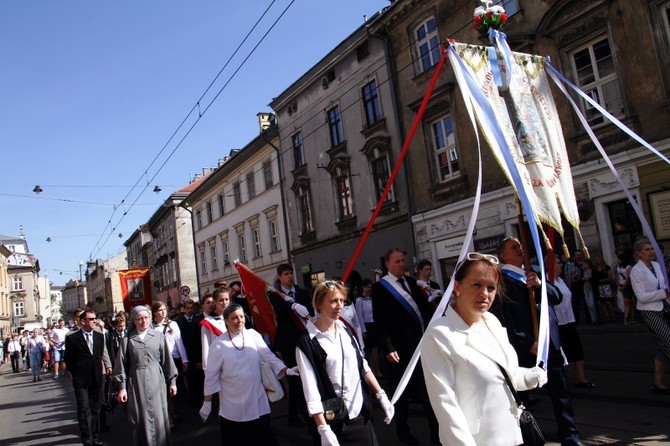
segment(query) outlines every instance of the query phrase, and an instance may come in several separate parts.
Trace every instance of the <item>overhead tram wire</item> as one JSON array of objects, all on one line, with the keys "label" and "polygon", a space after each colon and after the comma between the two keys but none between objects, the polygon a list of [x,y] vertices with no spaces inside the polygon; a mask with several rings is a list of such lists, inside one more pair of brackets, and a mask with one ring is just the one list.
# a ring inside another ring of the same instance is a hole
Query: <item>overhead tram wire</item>
[{"label": "overhead tram wire", "polygon": [[[115,230],[134,206],[137,201],[171,158],[189,135],[193,129],[218,98],[223,91],[246,63],[256,50],[278,23],[288,10],[296,1],[292,0],[275,20],[257,43],[243,60],[238,67],[228,79],[209,103],[201,112],[199,111],[198,116],[194,122],[160,166],[155,173],[139,193],[135,200],[126,210],[105,239],[98,249],[99,242],[109,226],[116,211],[115,209],[103,232],[103,233],[91,252],[90,258],[93,258],[99,254]],[[161,151],[162,152],[167,146],[184,123],[188,117],[181,123],[179,128],[175,131]],[[195,108],[199,108],[199,100],[189,113],[189,116]],[[134,187],[135,188],[143,176],[148,172],[147,168]],[[131,190],[122,201],[122,205],[125,200],[130,194]],[[92,253],[98,248],[94,256]],[[263,16],[267,13],[267,9],[263,14]],[[209,85],[208,90],[212,87]],[[257,22],[254,27],[259,23]],[[153,164],[156,159],[151,163]],[[217,77],[221,74],[219,73]]]},{"label": "overhead tram wire", "polygon": [[[115,207],[99,238],[91,251],[91,256],[95,250],[97,255],[104,246],[115,229],[110,230],[110,234],[97,251],[96,251],[104,235],[110,226],[118,208],[122,206],[145,176],[148,176],[148,172],[178,133],[195,110],[198,109],[198,116],[195,122],[197,124],[206,111],[200,112],[200,103],[219,77],[254,31],[277,0],[273,0],[261,15],[232,54],[228,59],[198,100],[189,111],[182,121],[161,149],[123,199]],[[286,12],[294,2],[296,0],[292,0],[279,17],[272,25],[270,29],[274,28],[278,21]],[[153,180],[165,165],[165,161],[151,179]],[[176,150],[176,147],[167,159],[168,161]],[[144,186],[138,197],[147,189]],[[129,207],[122,217],[122,220],[130,209]],[[186,135],[188,135],[195,124],[193,124]],[[220,90],[212,102],[217,98],[221,92]],[[241,63],[243,65],[251,54]],[[179,147],[184,138],[176,146]],[[253,53],[258,45],[251,51]],[[261,41],[265,39],[266,33]]]}]

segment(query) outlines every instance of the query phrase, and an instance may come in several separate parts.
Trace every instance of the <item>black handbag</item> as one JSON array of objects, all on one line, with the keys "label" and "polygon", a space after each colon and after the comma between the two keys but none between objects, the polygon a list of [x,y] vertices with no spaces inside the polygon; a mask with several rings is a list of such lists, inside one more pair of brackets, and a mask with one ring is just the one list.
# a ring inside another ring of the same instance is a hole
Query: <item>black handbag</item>
[{"label": "black handbag", "polygon": [[523,440],[525,446],[543,446],[545,443],[545,439],[541,430],[534,417],[523,405],[505,369],[500,364],[496,363],[501,371],[518,407],[522,410],[519,418],[519,422]]},{"label": "black handbag", "polygon": [[[329,424],[338,421],[347,419],[348,415],[348,410],[342,396],[322,400],[324,412],[323,412],[325,420]],[[342,355],[342,375],[341,383],[344,383],[344,353],[341,336],[340,340]]]}]

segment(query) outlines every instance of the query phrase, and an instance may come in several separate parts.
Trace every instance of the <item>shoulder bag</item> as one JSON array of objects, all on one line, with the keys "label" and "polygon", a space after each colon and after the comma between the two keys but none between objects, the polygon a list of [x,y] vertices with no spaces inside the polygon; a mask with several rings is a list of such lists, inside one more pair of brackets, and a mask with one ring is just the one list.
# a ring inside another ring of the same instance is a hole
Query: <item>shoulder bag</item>
[{"label": "shoulder bag", "polygon": [[543,446],[545,443],[545,439],[539,426],[533,416],[523,405],[505,369],[500,364],[496,363],[501,371],[517,405],[522,411],[519,418],[519,422],[523,440],[525,446]]},{"label": "shoulder bag", "polygon": [[[327,423],[329,424],[336,421],[345,420],[348,416],[348,410],[342,397],[343,395],[343,390],[339,396],[322,400],[324,412],[324,417]],[[342,355],[342,361],[341,384],[343,387],[344,383],[344,353],[341,334],[339,335]]]}]

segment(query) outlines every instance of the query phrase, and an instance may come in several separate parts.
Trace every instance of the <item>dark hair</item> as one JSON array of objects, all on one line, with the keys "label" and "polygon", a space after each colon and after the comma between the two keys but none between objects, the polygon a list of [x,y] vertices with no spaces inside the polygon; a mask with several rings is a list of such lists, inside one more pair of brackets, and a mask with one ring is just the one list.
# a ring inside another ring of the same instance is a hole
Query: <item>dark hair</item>
[{"label": "dark hair", "polygon": [[213,297],[212,293],[208,292],[207,293],[203,295],[200,301],[200,303],[205,303],[203,302],[209,298],[213,298]]},{"label": "dark hair", "polygon": [[95,316],[96,314],[94,310],[90,309],[85,309],[87,310],[82,310],[82,312],[79,316],[79,318],[80,320],[85,319],[87,314],[92,314]]},{"label": "dark hair", "polygon": [[291,265],[287,263],[283,263],[278,265],[276,271],[277,271],[277,275],[280,276],[285,272],[288,271],[293,271],[293,269]]},{"label": "dark hair", "polygon": [[498,246],[496,250],[496,254],[498,258],[502,260],[502,256],[506,249],[507,249],[507,245],[513,240],[514,240],[518,239],[516,238],[518,237],[510,236],[503,239]]},{"label": "dark hair", "polygon": [[373,284],[372,280],[368,279],[363,279],[362,283],[361,284],[361,290],[364,287],[368,285],[373,285]]},{"label": "dark hair", "polygon": [[392,247],[394,248],[389,249],[384,255],[384,261],[385,263],[389,261],[390,259],[390,257],[393,253],[398,252],[403,253],[401,254],[406,255],[406,252],[398,248]]},{"label": "dark hair", "polygon": [[421,270],[427,266],[431,266],[432,269],[432,263],[430,260],[426,259],[422,259],[417,263],[416,270],[417,272]]},{"label": "dark hair", "polygon": [[224,287],[217,287],[214,291],[212,295],[213,298],[216,302],[218,299],[219,295],[225,293],[230,294],[230,291],[228,287],[226,286],[222,286]]},{"label": "dark hair", "polygon": [[228,316],[233,312],[238,310],[242,310],[243,312],[243,309],[241,305],[236,303],[231,303],[233,304],[228,305],[225,310],[224,309],[223,316],[224,320],[227,320]]},{"label": "dark hair", "polygon": [[236,281],[232,281],[229,285],[229,288],[231,288],[236,285],[242,287],[241,281],[237,280],[234,280]]}]

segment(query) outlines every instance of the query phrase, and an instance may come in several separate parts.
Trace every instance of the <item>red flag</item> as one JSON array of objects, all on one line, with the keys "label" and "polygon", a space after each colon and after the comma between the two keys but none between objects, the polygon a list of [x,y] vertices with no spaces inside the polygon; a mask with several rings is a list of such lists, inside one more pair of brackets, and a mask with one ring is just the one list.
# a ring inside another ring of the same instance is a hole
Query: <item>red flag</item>
[{"label": "red flag", "polygon": [[274,342],[277,325],[274,310],[267,296],[267,286],[266,282],[247,267],[241,263],[236,261],[234,264],[238,271],[243,286],[246,293],[246,296],[254,322],[256,330],[262,334],[269,336],[271,342]]},{"label": "red flag", "polygon": [[139,305],[151,305],[152,301],[150,274],[149,268],[137,268],[139,269],[119,270],[118,272],[120,281],[122,298],[124,305],[124,309],[127,313],[131,313],[132,307]]}]

